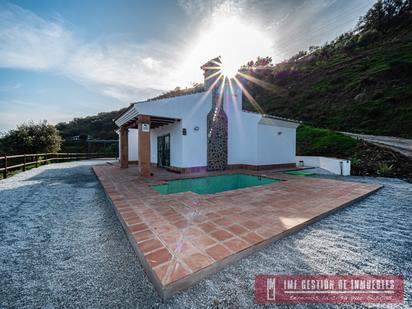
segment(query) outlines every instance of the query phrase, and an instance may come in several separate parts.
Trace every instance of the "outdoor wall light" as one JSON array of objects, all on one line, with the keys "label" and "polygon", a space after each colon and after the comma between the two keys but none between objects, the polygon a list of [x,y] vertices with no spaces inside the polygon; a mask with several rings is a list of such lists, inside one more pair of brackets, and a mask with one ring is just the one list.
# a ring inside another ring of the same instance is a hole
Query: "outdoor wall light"
[{"label": "outdoor wall light", "polygon": [[199,126],[195,126],[194,129],[194,131],[199,131],[200,127],[199,129]]}]

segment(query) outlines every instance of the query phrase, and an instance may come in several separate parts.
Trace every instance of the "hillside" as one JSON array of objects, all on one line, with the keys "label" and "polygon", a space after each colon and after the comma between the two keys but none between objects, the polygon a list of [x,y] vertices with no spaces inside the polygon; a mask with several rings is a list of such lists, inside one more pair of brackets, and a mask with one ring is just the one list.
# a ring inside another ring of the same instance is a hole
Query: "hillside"
[{"label": "hillside", "polygon": [[[358,26],[353,32],[345,33],[332,42],[320,47],[312,47],[307,51],[302,51],[288,60],[272,66],[270,58],[260,58],[255,62],[251,62],[241,70],[244,73],[265,82],[269,87],[264,88],[241,77],[242,82],[266,113],[301,120],[312,125],[336,130],[370,134],[412,137],[412,18],[410,1],[401,2],[386,1],[377,3],[361,20]],[[254,109],[251,104],[246,104],[247,109]]]},{"label": "hillside", "polygon": [[[96,115],[80,118],[75,118],[68,122],[57,123],[56,127],[59,131],[63,139],[62,150],[64,152],[84,152],[88,150],[85,142],[87,138],[107,140],[117,140],[118,136],[115,131],[117,128],[112,120],[126,108],[110,112],[103,112]],[[113,147],[109,147],[106,151],[112,153],[116,152],[118,147],[114,145]],[[79,140],[73,140],[75,136],[79,137]],[[95,151],[101,151],[101,149],[92,149]]]}]

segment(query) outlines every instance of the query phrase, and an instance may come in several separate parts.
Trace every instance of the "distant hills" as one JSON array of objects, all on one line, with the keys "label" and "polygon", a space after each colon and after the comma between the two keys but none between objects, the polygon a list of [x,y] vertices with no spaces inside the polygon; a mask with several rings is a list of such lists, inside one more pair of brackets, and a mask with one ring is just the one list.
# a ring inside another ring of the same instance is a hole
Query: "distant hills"
[{"label": "distant hills", "polygon": [[109,140],[113,139],[117,139],[118,137],[115,131],[116,130],[116,126],[112,120],[126,108],[115,111],[109,112],[103,112],[93,116],[89,116],[80,118],[74,118],[72,121],[59,123],[56,126],[65,140],[69,140],[76,136],[80,136],[85,135],[85,138],[89,137],[95,139],[105,139]]},{"label": "distant hills", "polygon": [[63,139],[62,148],[62,152],[96,152],[104,151],[110,153],[116,153],[118,147],[114,144],[111,144],[110,147],[101,147],[90,149],[88,144],[85,142],[89,139],[108,140],[117,140],[119,135],[114,131],[118,128],[112,120],[126,108],[110,112],[103,112],[93,116],[79,118],[75,118],[68,122],[57,123],[56,127],[59,131]]}]

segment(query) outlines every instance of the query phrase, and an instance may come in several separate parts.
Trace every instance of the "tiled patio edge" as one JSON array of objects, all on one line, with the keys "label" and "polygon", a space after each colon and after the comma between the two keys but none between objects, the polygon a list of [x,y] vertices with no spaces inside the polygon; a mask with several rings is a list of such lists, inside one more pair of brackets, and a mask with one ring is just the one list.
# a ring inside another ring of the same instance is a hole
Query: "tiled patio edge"
[{"label": "tiled patio edge", "polygon": [[99,183],[104,193],[107,200],[116,214],[116,216],[121,224],[124,232],[132,247],[138,257],[139,260],[142,265],[145,272],[157,292],[164,301],[166,298],[163,291],[162,285],[159,281],[152,269],[148,264],[142,252],[138,248],[137,244],[133,237],[132,233],[130,233],[128,228],[117,208],[114,204],[112,200],[100,180],[94,169],[92,169],[96,177],[99,181]]},{"label": "tiled patio edge", "polygon": [[164,300],[172,296],[178,292],[190,287],[195,283],[215,273],[229,265],[262,249],[268,246],[274,242],[280,239],[296,232],[315,222],[316,222],[327,216],[332,214],[365,198],[384,187],[380,186],[375,189],[353,200],[331,210],[321,214],[298,225],[261,242],[247,248],[235,254],[231,255],[220,261],[214,263],[209,266],[204,268],[189,276],[185,277],[166,286],[164,290],[160,294]]},{"label": "tiled patio edge", "polygon": [[227,266],[269,245],[275,241],[291,234],[325,217],[353,204],[358,201],[365,198],[383,187],[382,185],[368,192],[361,196],[310,219],[294,227],[280,233],[253,246],[247,248],[235,254],[231,255],[220,261],[212,264],[190,275],[165,286],[159,281],[156,275],[144,257],[143,253],[139,249],[135,240],[132,234],[129,230],[121,215],[118,211],[106,190],[101,183],[99,178],[93,168],[93,170],[104,192],[107,199],[114,210],[118,219],[121,223],[127,237],[138,257],[147,275],[162,299],[165,300],[180,291],[189,288],[195,283],[210,275],[217,272]]}]

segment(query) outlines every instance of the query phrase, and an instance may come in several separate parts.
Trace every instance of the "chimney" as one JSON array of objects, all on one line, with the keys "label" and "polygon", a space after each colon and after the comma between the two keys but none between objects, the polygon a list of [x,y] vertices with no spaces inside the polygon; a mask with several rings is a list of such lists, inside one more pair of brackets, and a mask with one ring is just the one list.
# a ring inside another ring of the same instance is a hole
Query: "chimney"
[{"label": "chimney", "polygon": [[202,64],[201,68],[204,72],[204,90],[206,91],[210,89],[214,83],[220,76],[220,75],[216,73],[220,71],[221,63],[221,61],[220,56],[209,61],[203,65]]}]

